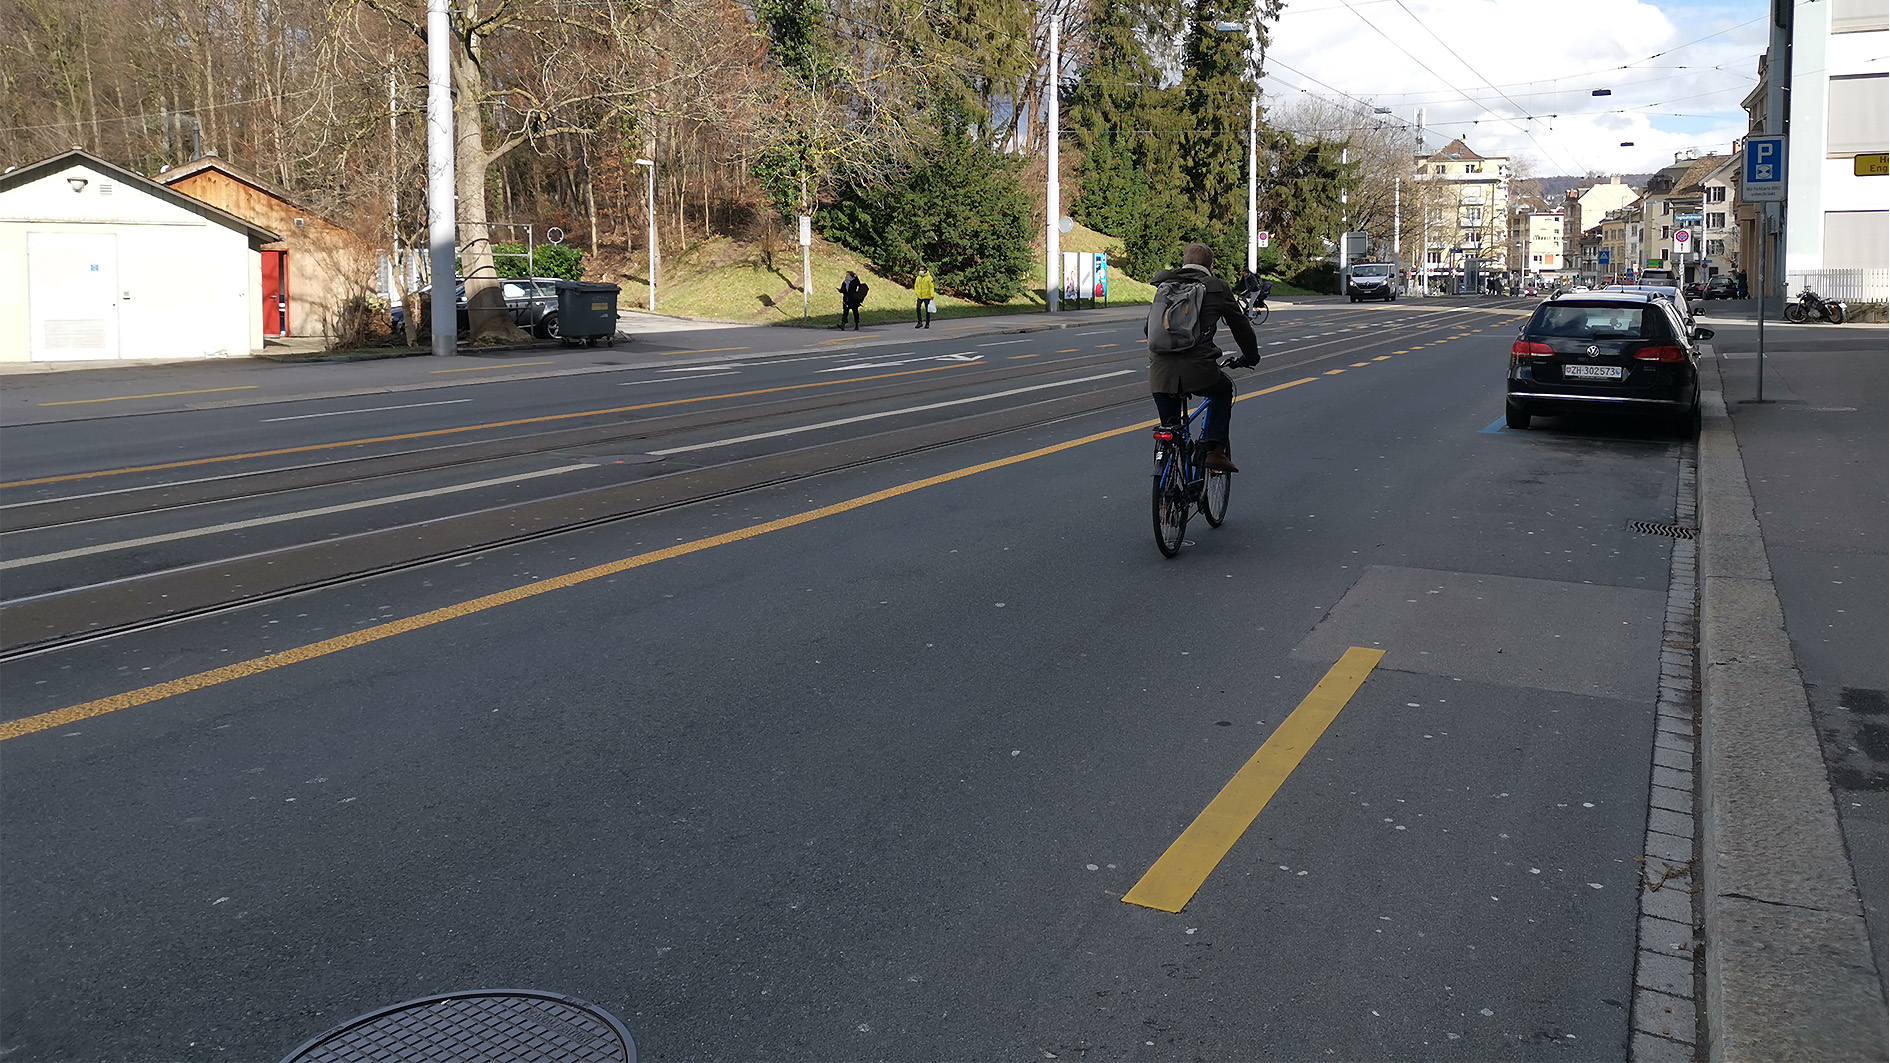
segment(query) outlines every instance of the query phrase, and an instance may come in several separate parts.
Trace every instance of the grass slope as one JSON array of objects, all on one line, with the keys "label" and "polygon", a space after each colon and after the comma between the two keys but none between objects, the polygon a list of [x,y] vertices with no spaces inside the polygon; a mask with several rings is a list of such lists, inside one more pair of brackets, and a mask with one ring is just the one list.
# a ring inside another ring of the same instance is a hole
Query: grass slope
[{"label": "grass slope", "polygon": [[[657,297],[658,310],[665,314],[751,323],[802,324],[801,258],[797,243],[776,248],[770,265],[761,247],[737,244],[727,237],[717,237],[692,245],[684,254],[665,263]],[[839,285],[848,269],[855,271],[870,289],[861,317],[870,324],[914,320],[916,298],[910,289],[871,272],[859,256],[816,235],[809,257],[810,277],[807,326],[836,326],[840,311]],[[965,317],[1043,309],[1041,290],[1028,290],[1004,304],[986,306],[941,293],[937,300],[939,318]],[[1108,280],[1108,300],[1111,305],[1147,304],[1154,288],[1112,270]],[[1115,239],[1080,226],[1059,240],[1063,251],[1109,252],[1118,245]],[[609,278],[624,287],[619,304],[625,308],[645,306],[647,274],[628,272],[637,265],[633,258],[625,263],[626,271]],[[1025,279],[1026,286],[1042,283],[1041,273]]]}]

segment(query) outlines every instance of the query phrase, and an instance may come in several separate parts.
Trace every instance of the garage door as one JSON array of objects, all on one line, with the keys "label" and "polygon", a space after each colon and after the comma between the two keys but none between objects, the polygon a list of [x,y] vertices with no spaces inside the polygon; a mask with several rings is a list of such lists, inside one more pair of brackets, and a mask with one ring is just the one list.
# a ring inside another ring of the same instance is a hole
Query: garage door
[{"label": "garage door", "polygon": [[118,359],[117,310],[116,235],[108,233],[32,232],[27,233],[31,356],[34,361]]}]

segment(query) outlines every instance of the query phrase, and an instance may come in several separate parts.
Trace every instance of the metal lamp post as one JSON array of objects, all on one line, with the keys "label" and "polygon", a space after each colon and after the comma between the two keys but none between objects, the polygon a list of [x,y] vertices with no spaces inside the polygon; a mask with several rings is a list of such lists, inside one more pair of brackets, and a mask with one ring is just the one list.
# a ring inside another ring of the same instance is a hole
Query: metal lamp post
[{"label": "metal lamp post", "polygon": [[648,274],[648,286],[649,290],[648,305],[650,312],[656,312],[657,227],[654,211],[655,207],[654,188],[654,160],[636,158],[634,164],[646,168],[647,180],[648,253],[649,257]]}]

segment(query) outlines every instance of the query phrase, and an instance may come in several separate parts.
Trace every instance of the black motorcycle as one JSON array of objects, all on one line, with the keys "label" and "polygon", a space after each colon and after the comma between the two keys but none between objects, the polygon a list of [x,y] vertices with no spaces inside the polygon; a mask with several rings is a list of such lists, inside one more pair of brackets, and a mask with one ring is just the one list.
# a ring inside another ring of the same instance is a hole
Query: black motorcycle
[{"label": "black motorcycle", "polygon": [[1843,303],[1833,300],[1825,300],[1807,286],[1798,296],[1796,300],[1785,305],[1783,315],[1787,322],[1803,323],[1809,320],[1827,321],[1834,324],[1842,324],[1845,317],[1845,307]]}]

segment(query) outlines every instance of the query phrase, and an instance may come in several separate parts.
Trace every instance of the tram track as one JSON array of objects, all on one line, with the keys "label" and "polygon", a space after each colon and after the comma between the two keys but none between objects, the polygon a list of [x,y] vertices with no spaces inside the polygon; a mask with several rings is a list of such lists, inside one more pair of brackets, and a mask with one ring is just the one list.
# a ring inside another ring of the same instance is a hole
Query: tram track
[{"label": "tram track", "polygon": [[[105,580],[0,602],[0,664],[479,554],[871,466],[1109,410],[1145,407],[1147,391],[1137,378],[1069,394],[703,465],[678,465],[626,482],[596,486]],[[925,396],[986,384],[1043,378],[1118,361],[1092,353],[966,376],[949,372],[889,387],[808,395],[713,410],[694,410],[642,420],[496,438],[68,497],[24,502],[0,510],[8,532],[254,498],[307,488],[494,462],[506,458],[617,446],[677,433],[748,427],[796,414]],[[1290,361],[1263,361],[1259,377],[1270,377],[1411,340],[1374,330],[1306,346]]]}]

